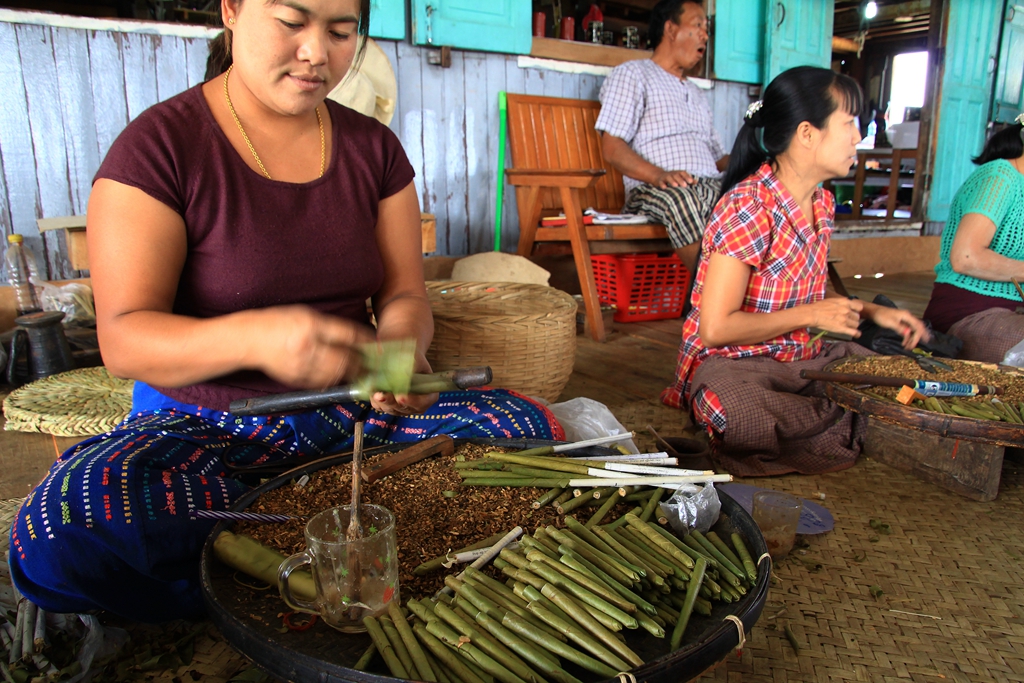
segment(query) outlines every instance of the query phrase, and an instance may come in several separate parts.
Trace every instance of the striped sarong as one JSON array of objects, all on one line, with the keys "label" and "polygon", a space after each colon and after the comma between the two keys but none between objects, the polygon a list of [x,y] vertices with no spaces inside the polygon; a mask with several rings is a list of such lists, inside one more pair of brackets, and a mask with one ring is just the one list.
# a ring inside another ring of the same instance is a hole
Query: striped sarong
[{"label": "striped sarong", "polygon": [[665,226],[674,249],[700,242],[718,196],[720,188],[720,180],[705,178],[697,178],[696,184],[689,186],[659,188],[649,184],[642,184],[632,190],[626,200],[624,212],[634,214],[644,215]]},{"label": "striped sarong", "polygon": [[1001,308],[991,308],[968,316],[950,326],[949,333],[963,341],[963,346],[957,357],[960,359],[994,363],[1001,363],[1009,350],[1024,339],[1024,315]]},{"label": "striped sarong", "polygon": [[[800,378],[800,370],[820,370],[834,360],[850,355],[876,355],[871,351],[852,342],[826,343],[817,357],[804,361],[782,362],[763,356],[735,359],[711,355],[692,374],[693,420],[709,429],[713,456],[717,466],[734,475],[744,477],[769,476],[791,473],[817,474],[842,470],[853,465],[861,450],[867,424],[866,418],[845,409],[825,397],[823,383]],[[709,413],[708,406],[713,404],[720,407]]]},{"label": "striped sarong", "polygon": [[46,477],[26,498],[11,529],[10,575],[21,592],[41,608],[53,612],[83,612],[101,608],[137,621],[154,622],[203,616],[204,608],[200,588],[200,551],[216,520],[190,519],[189,510],[224,510],[250,489],[230,475],[235,468],[312,458],[352,448],[354,422],[364,421],[366,446],[418,441],[441,433],[454,437],[563,439],[563,430],[548,409],[516,393],[500,389],[442,393],[437,403],[422,415],[394,416],[374,412],[366,402],[340,404],[288,415],[245,417],[176,402],[136,383],[135,410],[113,431],[85,440],[61,455]]}]

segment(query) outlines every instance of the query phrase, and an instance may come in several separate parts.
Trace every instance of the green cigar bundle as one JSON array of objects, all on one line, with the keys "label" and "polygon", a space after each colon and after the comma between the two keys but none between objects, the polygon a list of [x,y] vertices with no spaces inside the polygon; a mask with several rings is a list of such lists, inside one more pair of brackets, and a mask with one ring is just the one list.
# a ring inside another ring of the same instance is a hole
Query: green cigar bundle
[{"label": "green cigar bundle", "polygon": [[[479,568],[469,567],[459,579],[448,575],[444,581],[455,597],[407,601],[408,618],[395,602],[390,605],[386,616],[365,619],[373,642],[358,664],[364,671],[379,653],[391,674],[399,678],[456,683],[581,683],[565,668],[570,665],[606,679],[644,664],[622,636],[625,631],[642,629],[655,638],[667,639],[667,651],[680,648],[693,612],[709,616],[714,602],[736,602],[754,586],[758,570],[740,536],[693,532],[681,540],[657,524],[645,521],[644,513],[655,508],[660,489],[635,498],[640,491],[612,491],[600,510],[585,523],[568,514],[561,529],[549,524],[522,538],[516,550],[503,549],[493,563],[506,580],[501,582]],[[629,498],[642,506],[606,524],[599,523],[621,498]],[[547,504],[565,493],[550,494]]]}]

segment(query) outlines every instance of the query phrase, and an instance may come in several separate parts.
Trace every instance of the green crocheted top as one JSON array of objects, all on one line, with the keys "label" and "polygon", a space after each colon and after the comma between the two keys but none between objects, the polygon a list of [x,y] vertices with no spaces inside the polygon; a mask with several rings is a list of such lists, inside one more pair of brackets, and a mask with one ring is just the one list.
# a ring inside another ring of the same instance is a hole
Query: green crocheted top
[{"label": "green crocheted top", "polygon": [[950,253],[957,227],[965,214],[974,213],[987,217],[997,226],[990,247],[996,253],[1013,259],[1024,260],[1024,177],[1008,160],[995,160],[982,165],[973,172],[958,190],[951,204],[949,216],[941,241],[940,260],[936,268],[936,282],[946,283],[984,295],[1016,300],[1019,296],[1012,282],[1000,282],[985,280],[954,272],[950,262]]}]

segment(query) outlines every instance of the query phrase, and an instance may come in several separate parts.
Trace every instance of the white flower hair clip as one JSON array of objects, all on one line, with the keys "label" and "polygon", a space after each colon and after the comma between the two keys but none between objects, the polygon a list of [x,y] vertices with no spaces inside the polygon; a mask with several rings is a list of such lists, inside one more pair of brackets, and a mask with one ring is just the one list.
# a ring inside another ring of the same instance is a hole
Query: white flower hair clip
[{"label": "white flower hair clip", "polygon": [[[1015,119],[1015,123],[1022,125],[1024,125],[1024,112],[1020,113]],[[748,111],[749,113],[749,108]]]},{"label": "white flower hair clip", "polygon": [[[744,119],[749,120],[762,108],[763,102],[762,100],[757,100],[749,105],[746,111]],[[1024,114],[1021,115],[1024,117]]]}]

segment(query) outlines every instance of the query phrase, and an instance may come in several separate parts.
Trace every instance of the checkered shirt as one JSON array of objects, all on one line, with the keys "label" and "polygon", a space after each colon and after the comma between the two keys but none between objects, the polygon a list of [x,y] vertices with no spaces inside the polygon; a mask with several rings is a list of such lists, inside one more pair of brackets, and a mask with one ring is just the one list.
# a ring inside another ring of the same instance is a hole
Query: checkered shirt
[{"label": "checkered shirt", "polygon": [[[827,281],[827,260],[834,223],[834,196],[818,187],[813,194],[814,227],[800,210],[794,198],[775,177],[768,164],[764,164],[757,172],[730,190],[717,204],[705,234],[692,296],[692,309],[684,323],[676,373],[676,383],[662,393],[662,402],[683,409],[689,397],[692,376],[699,364],[711,354],[734,358],[765,356],[784,362],[804,360],[816,357],[822,348],[821,340],[807,346],[810,336],[805,327],[761,343],[710,348],[702,346],[698,331],[701,302],[709,258],[715,253],[733,257],[751,266],[752,270],[741,310],[754,313],[768,313],[818,301],[825,297]],[[714,393],[706,390],[693,398],[696,419],[708,426],[726,425],[724,411]]]},{"label": "checkered shirt", "polygon": [[[650,59],[629,61],[615,68],[603,83],[600,93],[602,107],[595,125],[597,129],[623,139],[635,152],[647,161],[665,170],[684,170],[696,176],[718,179],[722,175],[714,164],[727,153],[713,125],[713,118],[703,92],[689,80],[682,80],[670,74]],[[623,177],[626,195],[642,182],[633,178]]]}]

